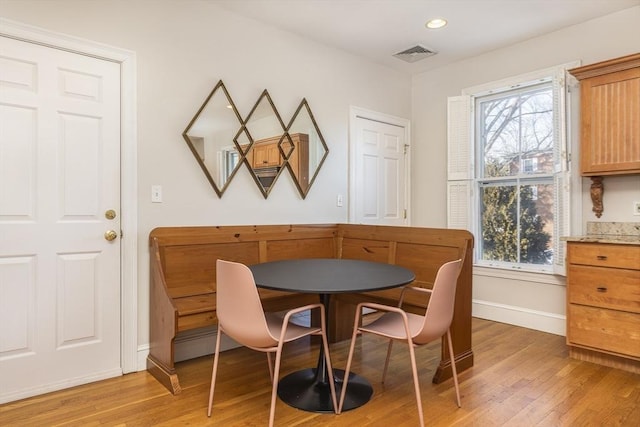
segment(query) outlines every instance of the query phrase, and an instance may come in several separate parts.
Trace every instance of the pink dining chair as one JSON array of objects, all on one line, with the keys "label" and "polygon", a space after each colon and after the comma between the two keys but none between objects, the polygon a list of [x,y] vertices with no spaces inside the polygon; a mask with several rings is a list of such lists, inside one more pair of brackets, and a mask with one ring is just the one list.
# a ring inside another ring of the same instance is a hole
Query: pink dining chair
[{"label": "pink dining chair", "polygon": [[[221,337],[223,333],[230,337],[240,344],[254,350],[267,353],[267,357],[272,385],[272,390],[269,425],[273,427],[279,374],[283,344],[310,335],[321,335],[329,378],[333,378],[326,332],[325,307],[320,303],[307,305],[287,311],[283,318],[272,313],[264,313],[252,272],[248,267],[242,264],[217,259],[216,270],[217,283],[216,298],[216,306],[218,325],[207,416],[211,416],[216,377],[220,351]],[[312,309],[319,310],[321,315],[321,326],[304,327],[290,322],[292,315]],[[329,381],[333,406],[337,408],[334,381]],[[271,358],[272,352],[276,355],[274,367]]]},{"label": "pink dining chair", "polygon": [[[353,333],[340,398],[338,414],[342,411],[357,335],[361,333],[372,333],[389,339],[389,344],[381,381],[384,383],[390,358],[391,351],[394,340],[404,341],[408,344],[419,416],[420,425],[424,427],[424,419],[415,356],[414,347],[426,344],[440,338],[446,334],[450,359],[451,363],[458,407],[461,407],[458,382],[450,331],[450,327],[453,317],[457,279],[461,269],[462,259],[443,264],[439,269],[432,290],[407,286],[402,291],[398,307],[394,307],[373,303],[361,303],[357,306]],[[431,294],[424,316],[406,312],[401,308],[404,297],[406,291],[415,291]],[[362,310],[365,307],[384,312],[382,316],[366,326],[359,326]]]}]

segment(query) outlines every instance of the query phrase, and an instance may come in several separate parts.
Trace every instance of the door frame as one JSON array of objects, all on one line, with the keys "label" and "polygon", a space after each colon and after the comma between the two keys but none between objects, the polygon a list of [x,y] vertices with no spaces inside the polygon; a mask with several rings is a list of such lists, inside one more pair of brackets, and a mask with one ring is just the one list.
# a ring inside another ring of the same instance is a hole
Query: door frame
[{"label": "door frame", "polygon": [[407,213],[405,226],[411,226],[411,170],[410,172],[411,158],[410,121],[411,120],[355,106],[350,106],[349,115],[349,177],[348,192],[349,196],[348,211],[348,223],[355,223],[356,199],[355,194],[362,189],[355,188],[356,176],[356,170],[355,166],[356,158],[356,149],[357,135],[355,123],[357,119],[363,119],[387,124],[400,127],[404,129],[404,134],[406,150],[405,163],[405,174],[404,178],[405,186],[405,202]]},{"label": "door frame", "polygon": [[136,108],[136,56],[135,52],[122,49],[6,19],[0,17],[0,35],[10,38],[119,63],[121,70],[121,110],[120,114],[121,122],[120,140],[121,148],[120,170],[121,226],[122,234],[121,243],[121,274],[120,278],[121,296],[121,366],[123,373],[138,371],[137,350],[138,311],[137,306],[138,291],[137,282],[137,135]]}]

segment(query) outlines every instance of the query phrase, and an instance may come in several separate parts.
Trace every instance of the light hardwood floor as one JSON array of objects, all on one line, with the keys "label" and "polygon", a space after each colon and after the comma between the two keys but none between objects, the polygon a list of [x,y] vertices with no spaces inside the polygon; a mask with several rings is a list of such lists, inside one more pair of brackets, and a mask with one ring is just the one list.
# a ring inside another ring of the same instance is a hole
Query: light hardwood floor
[{"label": "light hardwood floor", "polygon": [[[430,382],[439,356],[439,342],[417,349],[423,403],[427,426],[640,426],[640,375],[569,359],[563,337],[479,319],[473,319],[474,367],[460,374],[462,408],[456,407],[452,380],[436,386]],[[212,358],[206,357],[180,363],[178,367],[183,393],[174,397],[145,371],[7,404],[0,406],[0,426],[106,425],[119,426],[175,426],[186,425],[255,426],[266,425],[269,409],[270,387],[265,355],[242,348],[222,353],[213,416],[207,419],[206,410]],[[309,413],[292,408],[281,401],[277,402],[275,418],[278,426],[412,426],[418,424],[416,408],[406,346],[395,345],[386,385],[380,384],[380,372],[385,356],[386,342],[374,336],[359,337],[353,370],[371,380],[374,390],[373,399],[363,407],[339,415]],[[318,345],[303,342],[285,347],[283,374],[315,364]],[[348,348],[347,341],[331,345],[332,361],[337,368],[345,367]]]}]

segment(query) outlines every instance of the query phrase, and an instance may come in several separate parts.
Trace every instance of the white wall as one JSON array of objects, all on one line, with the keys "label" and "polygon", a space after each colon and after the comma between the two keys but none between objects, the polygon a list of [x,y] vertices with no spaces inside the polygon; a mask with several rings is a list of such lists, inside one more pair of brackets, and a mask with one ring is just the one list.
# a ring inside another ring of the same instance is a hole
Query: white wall
[{"label": "white wall", "polygon": [[[412,200],[414,225],[434,227],[446,226],[446,97],[461,95],[462,89],[581,59],[583,65],[625,55],[640,52],[640,6],[626,10],[535,38],[521,43],[415,76],[412,87],[413,154],[414,166],[412,170],[413,191]],[[474,273],[474,315],[541,329],[560,334],[564,334],[565,295],[564,278],[501,272],[498,277],[486,269],[475,268]],[[605,211],[599,221],[638,222],[638,217],[632,215],[632,200],[640,200],[640,176],[605,177]],[[573,226],[572,235],[586,232],[586,222],[599,220],[592,214],[589,193],[590,180],[577,177],[577,163],[574,170],[576,209],[581,220]]]},{"label": "white wall", "polygon": [[[349,106],[353,105],[401,117],[410,117],[410,77],[342,52],[232,14],[210,3],[191,0],[113,0],[103,1],[49,0],[1,0],[0,15],[8,19],[134,51],[137,56],[139,231],[138,287],[139,311],[138,343],[142,350],[148,343],[148,232],[155,227],[167,225],[211,225],[346,222],[346,207],[336,208],[336,193],[347,195],[347,155]],[[302,201],[289,175],[282,175],[266,201],[262,196],[244,166],[220,200],[216,195],[180,135],[219,79],[223,80],[241,114],[246,116],[263,90],[268,90],[286,124],[304,96],[307,100],[330,150],[329,155],[306,199]],[[150,188],[152,184],[162,184],[164,203],[150,204]]]}]

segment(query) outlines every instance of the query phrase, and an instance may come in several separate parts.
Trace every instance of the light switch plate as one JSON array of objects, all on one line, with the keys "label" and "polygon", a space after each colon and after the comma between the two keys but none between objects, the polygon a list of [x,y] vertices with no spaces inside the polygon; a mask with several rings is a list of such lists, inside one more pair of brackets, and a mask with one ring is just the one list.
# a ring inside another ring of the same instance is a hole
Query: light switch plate
[{"label": "light switch plate", "polygon": [[154,203],[162,203],[162,186],[160,185],[152,185],[151,188],[151,202]]},{"label": "light switch plate", "polygon": [[640,216],[640,201],[634,201],[633,204],[633,215]]}]

